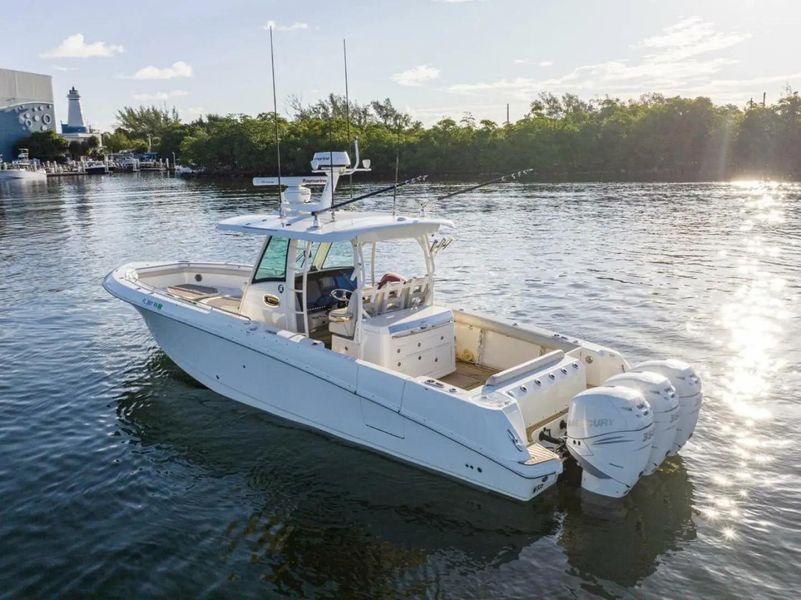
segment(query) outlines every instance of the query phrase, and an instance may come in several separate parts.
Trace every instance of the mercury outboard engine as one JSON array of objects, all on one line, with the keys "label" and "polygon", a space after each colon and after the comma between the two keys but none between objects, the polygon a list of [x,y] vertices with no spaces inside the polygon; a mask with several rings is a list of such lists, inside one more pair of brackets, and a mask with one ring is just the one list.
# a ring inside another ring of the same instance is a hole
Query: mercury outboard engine
[{"label": "mercury outboard engine", "polygon": [[669,453],[670,457],[677,454],[691,436],[697,423],[702,402],[702,385],[700,379],[691,366],[681,360],[671,359],[669,360],[657,360],[644,362],[634,367],[631,371],[657,373],[668,378],[676,390],[679,402],[679,417],[675,442]]},{"label": "mercury outboard engine", "polygon": [[630,387],[608,387],[604,385],[579,393],[571,400],[568,412],[566,445],[568,450],[582,468],[582,486],[585,490],[606,496],[619,498],[628,493],[645,469],[651,453],[654,428],[652,412],[642,393]]},{"label": "mercury outboard engine", "polygon": [[628,387],[639,391],[650,406],[654,421],[654,431],[651,450],[644,474],[649,475],[655,472],[674,446],[677,433],[677,427],[680,416],[679,407],[679,401],[674,387],[666,377],[655,372],[643,371],[625,373],[609,378],[603,385],[616,387],[621,386]]}]

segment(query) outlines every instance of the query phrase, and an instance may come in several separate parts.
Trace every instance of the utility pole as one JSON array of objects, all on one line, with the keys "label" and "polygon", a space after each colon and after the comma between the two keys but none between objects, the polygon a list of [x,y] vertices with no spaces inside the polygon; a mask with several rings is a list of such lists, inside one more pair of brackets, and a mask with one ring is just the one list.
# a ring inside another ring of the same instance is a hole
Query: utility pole
[{"label": "utility pole", "polygon": [[767,92],[763,91],[763,96],[762,103],[763,109],[766,105],[766,93]]},{"label": "utility pole", "polygon": [[507,127],[510,123],[510,105],[511,104],[507,103],[506,108],[506,121]]}]

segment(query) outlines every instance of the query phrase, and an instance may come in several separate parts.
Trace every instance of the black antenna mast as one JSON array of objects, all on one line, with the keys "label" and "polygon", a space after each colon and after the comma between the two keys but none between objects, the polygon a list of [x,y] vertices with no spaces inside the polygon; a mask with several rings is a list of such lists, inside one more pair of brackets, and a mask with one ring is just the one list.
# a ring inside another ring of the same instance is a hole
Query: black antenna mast
[{"label": "black antenna mast", "polygon": [[277,174],[279,197],[279,215],[283,218],[282,186],[281,181],[281,168],[280,147],[279,128],[278,124],[277,105],[276,83],[275,74],[274,51],[273,42],[273,28],[271,24],[269,28],[270,40],[270,53],[271,63],[272,85],[274,112],[274,134],[277,156]]}]

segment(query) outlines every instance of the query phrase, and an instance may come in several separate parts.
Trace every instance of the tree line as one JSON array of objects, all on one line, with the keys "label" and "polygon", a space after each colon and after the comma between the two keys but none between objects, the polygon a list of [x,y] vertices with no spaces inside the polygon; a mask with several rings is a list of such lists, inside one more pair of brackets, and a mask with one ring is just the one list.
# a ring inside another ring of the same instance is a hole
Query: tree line
[{"label": "tree line", "polygon": [[[743,107],[716,104],[706,97],[688,98],[649,94],[630,101],[611,98],[584,100],[572,94],[558,96],[544,92],[530,104],[527,114],[516,122],[500,124],[490,120],[477,120],[467,112],[458,120],[446,117],[428,128],[394,107],[389,99],[361,104],[333,95],[310,105],[293,98],[288,117],[277,116],[283,174],[305,174],[314,151],[347,149],[354,136],[359,139],[362,157],[371,158],[374,178],[394,178],[395,156],[399,154],[400,177],[428,174],[435,177],[472,179],[532,167],[535,180],[697,181],[749,177],[801,178],[801,97],[790,89],[771,105],[749,102]],[[184,124],[176,111],[153,107],[125,107],[117,113],[118,129],[103,136],[103,146],[109,151],[144,148],[148,144],[170,159],[173,153],[185,163],[192,163],[215,175],[274,174],[277,170],[274,131],[276,117],[270,112],[257,115],[208,115]]]},{"label": "tree line", "polygon": [[34,132],[29,136],[16,142],[14,146],[15,154],[22,148],[28,150],[30,157],[48,162],[52,161],[62,163],[68,159],[79,160],[82,156],[94,159],[103,159],[103,154],[98,136],[93,135],[81,141],[74,140],[69,142],[52,130],[43,132]]}]

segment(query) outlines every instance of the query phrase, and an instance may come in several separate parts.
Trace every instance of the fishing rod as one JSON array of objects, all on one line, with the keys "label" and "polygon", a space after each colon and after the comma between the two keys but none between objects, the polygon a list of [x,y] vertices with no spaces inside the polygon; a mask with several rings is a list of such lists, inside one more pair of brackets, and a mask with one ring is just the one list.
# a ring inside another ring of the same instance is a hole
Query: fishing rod
[{"label": "fishing rod", "polygon": [[440,200],[448,198],[468,192],[496,183],[502,183],[511,180],[515,180],[535,170],[531,168],[517,171],[491,180],[464,188],[435,198],[435,200]]},{"label": "fishing rod", "polygon": [[[333,205],[325,210],[332,210],[355,202],[361,200],[384,193],[395,190],[400,187],[410,184],[425,181],[428,177],[428,175],[422,175],[382,188],[361,195]],[[316,216],[320,211],[315,211],[310,214]]]}]

